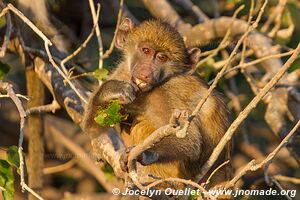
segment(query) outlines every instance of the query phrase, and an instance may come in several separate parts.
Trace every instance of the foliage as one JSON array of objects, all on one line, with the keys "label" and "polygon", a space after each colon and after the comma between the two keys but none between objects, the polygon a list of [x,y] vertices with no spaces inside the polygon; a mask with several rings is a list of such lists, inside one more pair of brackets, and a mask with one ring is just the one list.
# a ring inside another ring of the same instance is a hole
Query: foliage
[{"label": "foliage", "polygon": [[96,69],[93,73],[93,74],[98,80],[102,80],[106,78],[107,78],[108,74],[108,70],[104,68],[100,69]]},{"label": "foliage", "polygon": [[8,65],[0,61],[0,79],[1,81],[8,72],[10,68]]},{"label": "foliage", "polygon": [[103,171],[105,176],[108,180],[112,180],[113,177],[115,177],[113,169],[109,164],[107,164],[102,167],[102,171]]},{"label": "foliage", "polygon": [[118,123],[120,123],[125,116],[120,113],[121,109],[121,105],[120,105],[119,101],[112,101],[107,105],[109,106],[103,107],[105,108],[100,107],[97,112],[97,116],[95,119],[96,122],[102,126],[107,127],[107,126],[111,126],[111,127]]},{"label": "foliage", "polygon": [[19,162],[18,147],[16,146],[12,146],[7,150],[6,159],[7,160],[0,160],[0,187],[4,188],[4,192],[3,190],[2,193],[4,200],[13,200],[14,198],[14,180],[13,167],[18,168],[19,166]]}]

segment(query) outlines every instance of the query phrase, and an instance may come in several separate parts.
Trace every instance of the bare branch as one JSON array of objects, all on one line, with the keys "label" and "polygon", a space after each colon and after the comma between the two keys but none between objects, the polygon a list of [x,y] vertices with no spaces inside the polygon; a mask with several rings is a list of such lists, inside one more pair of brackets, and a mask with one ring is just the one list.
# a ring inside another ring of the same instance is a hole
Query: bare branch
[{"label": "bare branch", "polygon": [[20,133],[18,146],[18,150],[20,165],[19,167],[20,171],[20,180],[21,178],[20,184],[22,188],[22,190],[26,190],[31,194],[40,200],[43,200],[43,198],[29,187],[28,186],[25,182],[24,167],[23,149],[22,147],[24,135],[25,120],[26,114],[24,109],[20,100],[16,95],[11,84],[4,82],[0,80],[0,89],[7,91],[7,93],[13,101],[15,104],[19,112],[20,118]]},{"label": "bare branch", "polygon": [[293,183],[298,185],[300,184],[300,180],[299,178],[291,177],[280,175],[274,175],[276,176],[272,176],[272,178],[276,179],[276,180],[284,182],[288,182]]},{"label": "bare branch", "polygon": [[109,48],[100,59],[108,58],[111,53],[112,53],[116,39],[116,36],[119,28],[120,22],[121,24],[122,15],[124,0],[120,0],[120,3],[118,15],[117,24],[115,29],[114,36]]},{"label": "bare branch", "polygon": [[[63,68],[65,67],[65,63],[66,63],[74,57],[79,54],[82,49],[86,47],[88,43],[91,39],[94,34],[95,28],[97,27],[97,23],[95,24],[94,24],[92,29],[90,33],[83,43],[71,54],[63,59],[61,62],[62,69]],[[100,11],[100,4],[98,4],[97,12],[96,17],[96,22],[98,22]]]},{"label": "bare branch", "polygon": [[95,9],[94,2],[93,0],[89,0],[89,4],[92,16],[93,22],[95,25],[96,23],[96,34],[99,47],[99,61],[98,65],[99,69],[103,68],[103,59],[101,59],[103,56],[103,44],[101,36],[101,34],[98,22],[96,15],[96,11]]},{"label": "bare branch", "polygon": [[229,188],[233,187],[238,180],[249,171],[255,171],[265,166],[265,165],[269,165],[277,154],[281,149],[283,147],[287,145],[290,139],[300,126],[300,121],[299,119],[297,123],[292,129],[281,142],[264,160],[258,163],[257,162],[256,160],[253,160],[250,162],[244,167],[240,171],[235,177],[226,184],[225,188]]},{"label": "bare branch", "polygon": [[43,174],[47,175],[49,174],[58,173],[64,171],[73,167],[76,163],[76,159],[72,158],[74,159],[72,159],[65,163],[57,166],[49,167],[43,169]]},{"label": "bare branch", "polygon": [[197,6],[190,0],[174,0],[176,3],[180,5],[190,13],[192,13],[198,18],[198,22],[200,23],[204,21],[209,20],[209,19],[205,13]]},{"label": "bare branch", "polygon": [[288,69],[293,62],[297,58],[300,51],[300,42],[292,55],[283,66],[276,74],[265,86],[252,100],[246,107],[238,116],[230,126],[221,140],[217,146],[204,166],[203,166],[198,180],[200,180],[208,171],[213,165],[227,143],[231,138],[238,127],[249,114],[256,106],[258,103],[267,93],[280,79]]},{"label": "bare branch", "polygon": [[51,104],[39,106],[37,107],[33,107],[26,110],[26,114],[27,116],[35,113],[50,112],[55,113],[56,110],[61,108],[60,107],[60,106],[56,100],[53,100]]}]

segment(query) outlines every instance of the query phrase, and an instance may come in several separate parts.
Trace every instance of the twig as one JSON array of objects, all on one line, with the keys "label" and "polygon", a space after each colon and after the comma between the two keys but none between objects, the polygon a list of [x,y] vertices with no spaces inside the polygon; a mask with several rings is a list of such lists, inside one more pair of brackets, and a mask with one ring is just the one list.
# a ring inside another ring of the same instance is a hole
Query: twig
[{"label": "twig", "polygon": [[[221,68],[223,66],[225,66],[223,65],[227,62],[228,58],[227,59],[219,61],[213,64],[214,68],[217,69]],[[234,58],[233,58],[232,62],[235,61],[239,61],[237,60],[241,59],[242,55],[241,51],[239,54],[238,52]],[[251,50],[246,50],[245,54],[243,55],[245,56],[249,56],[253,55],[254,51],[253,53],[253,50],[249,49]],[[205,53],[204,51],[203,53]]]},{"label": "twig", "polygon": [[[141,185],[141,184],[138,179],[138,175],[136,171],[136,158],[140,155],[146,150],[150,148],[155,144],[162,140],[164,138],[170,135],[175,134],[176,134],[176,136],[180,138],[181,137],[180,132],[180,124],[178,124],[175,122],[180,120],[179,119],[185,123],[187,123],[187,119],[188,115],[186,111],[183,111],[176,109],[172,114],[168,125],[163,126],[156,130],[148,136],[145,140],[134,147],[133,147],[129,153],[128,158],[128,162],[127,166],[128,166],[129,175],[132,181],[137,187],[141,189],[145,187]],[[181,124],[183,127],[184,125],[185,124]]]},{"label": "twig", "polygon": [[43,174],[47,175],[49,174],[58,173],[64,171],[73,167],[76,163],[76,159],[72,158],[74,159],[72,159],[65,163],[57,166],[49,167],[43,169]]},{"label": "twig", "polygon": [[[251,2],[249,14],[248,21],[247,23],[248,27],[247,29],[251,28],[250,27],[251,22],[253,17],[254,4],[254,0],[251,0]],[[240,64],[243,64],[244,62],[246,50],[246,42],[244,41],[243,43],[241,57]]]},{"label": "twig", "polygon": [[[61,59],[61,65],[64,69],[65,66],[66,61],[67,62],[80,53],[81,50],[86,47],[89,42],[94,34],[95,29],[97,25],[98,24],[94,24],[92,29],[90,33],[83,43],[71,54],[63,59],[62,61]],[[97,4],[98,8],[97,6],[96,22],[98,22],[100,11],[100,4]]]},{"label": "twig", "polygon": [[294,48],[293,50],[286,52],[278,54],[275,54],[263,57],[250,62],[244,63],[240,63],[240,64],[235,66],[231,68],[225,72],[226,74],[232,71],[239,69],[245,69],[247,67],[258,64],[266,60],[272,59],[275,58],[279,58],[283,57],[288,56],[294,53]]},{"label": "twig", "polygon": [[203,21],[209,20],[209,19],[205,13],[197,6],[190,0],[174,0],[176,3],[180,5],[190,13],[191,11],[198,19],[198,23],[205,22]]},{"label": "twig", "polygon": [[[281,191],[285,190],[278,181],[272,178],[271,179],[272,183],[274,183],[280,190]],[[291,198],[286,192],[284,195],[287,200],[293,200],[293,198]]]},{"label": "twig", "polygon": [[276,179],[276,180],[284,182],[288,182],[296,184],[298,184],[299,186],[300,182],[300,178],[291,177],[280,175],[274,175],[276,176],[272,176],[272,178]]},{"label": "twig", "polygon": [[162,179],[154,182],[146,186],[145,188],[152,188],[157,185],[161,183],[169,181],[170,182],[175,182],[184,183],[186,185],[190,185],[200,190],[202,193],[203,194],[210,199],[215,200],[217,199],[209,193],[205,188],[198,184],[190,180],[183,179],[179,178],[165,178],[167,179]]},{"label": "twig", "polygon": [[136,158],[146,150],[150,148],[154,144],[162,140],[163,138],[176,133],[179,129],[179,127],[173,127],[169,125],[167,125],[158,129],[151,134],[141,143],[140,143],[131,150],[128,156],[128,167],[129,175],[133,182],[137,187],[141,189],[145,187],[140,184],[140,183],[138,179],[138,176],[136,172]]},{"label": "twig", "polygon": [[43,198],[29,187],[28,186],[25,182],[24,170],[24,166],[23,149],[22,147],[24,135],[25,119],[26,115],[25,111],[20,100],[16,95],[11,84],[1,81],[0,82],[0,88],[7,91],[7,93],[13,101],[15,104],[18,110],[20,117],[20,133],[18,145],[18,150],[20,165],[19,164],[20,174],[20,184],[22,188],[23,191],[26,190],[34,196],[40,200],[43,200]]},{"label": "twig", "polygon": [[43,39],[43,41],[47,42],[50,46],[52,46],[52,42],[43,34],[43,32],[38,29],[24,14],[17,9],[10,3],[1,11],[0,16],[0,18],[10,10],[14,13],[28,25],[37,35]]},{"label": "twig", "polygon": [[60,143],[63,145],[74,154],[79,161],[78,164],[80,166],[85,170],[93,175],[97,180],[107,191],[111,191],[115,186],[114,186],[113,182],[108,181],[103,172],[95,165],[93,161],[90,157],[85,151],[85,150],[64,135],[63,135],[61,131],[58,127],[54,126],[51,126],[50,129],[52,136],[58,140],[56,141]]},{"label": "twig", "polygon": [[[261,30],[262,32],[266,32],[269,28],[271,24],[274,20],[277,21],[279,20],[279,23],[280,23],[280,19],[282,15],[282,13],[283,11],[287,0],[280,0],[278,4],[271,14],[268,18],[268,19],[262,27]],[[280,26],[280,24],[279,25],[278,29]],[[276,25],[278,26],[278,24]]]},{"label": "twig", "polygon": [[256,106],[258,103],[267,93],[280,79],[288,69],[293,62],[297,58],[300,51],[300,42],[292,55],[280,69],[275,75],[264,87],[252,100],[246,107],[238,116],[230,126],[221,140],[214,150],[210,157],[204,166],[202,167],[200,175],[199,175],[197,180],[200,180],[208,171],[213,165],[229,140],[230,140],[234,133],[237,128]]},{"label": "twig", "polygon": [[96,24],[96,34],[99,47],[99,61],[98,65],[99,69],[103,68],[103,58],[102,60],[103,54],[103,44],[101,36],[101,34],[98,22],[96,15],[96,12],[94,2],[93,0],[89,0],[89,4],[92,16],[93,22],[93,24]]},{"label": "twig", "polygon": [[[16,94],[17,97],[22,98],[28,101],[29,99],[30,101],[30,97],[24,95],[18,94]],[[11,97],[7,94],[0,94],[0,98],[9,98]]]},{"label": "twig", "polygon": [[300,121],[299,119],[297,123],[293,128],[286,136],[276,148],[261,162],[259,163],[255,160],[250,161],[246,166],[242,168],[238,174],[226,184],[225,188],[228,188],[233,187],[238,180],[249,171],[255,171],[265,166],[265,165],[269,165],[272,161],[273,159],[281,149],[283,147],[287,145],[290,139],[297,130],[300,125]]},{"label": "twig", "polygon": [[2,191],[6,191],[6,189],[1,186],[0,187],[1,192]]},{"label": "twig", "polygon": [[76,88],[70,80],[66,75],[64,72],[62,72],[58,65],[57,65],[53,59],[52,54],[50,52],[48,44],[45,42],[44,44],[47,55],[48,55],[49,61],[58,72],[70,86],[78,96],[84,103],[87,103],[86,97],[85,99],[82,95]]},{"label": "twig", "polygon": [[40,106],[34,107],[31,108],[26,110],[26,114],[27,116],[35,113],[50,112],[54,113],[56,110],[60,108],[60,107],[59,103],[55,100],[53,100],[51,104],[44,105]]},{"label": "twig", "polygon": [[108,50],[106,50],[105,54],[100,59],[108,58],[111,53],[112,53],[114,46],[116,38],[117,33],[119,28],[119,26],[121,22],[122,15],[123,9],[124,0],[120,0],[120,3],[118,15],[117,24],[115,30],[113,39]]},{"label": "twig", "polygon": [[[259,91],[259,89],[255,83],[255,82],[252,77],[245,68],[241,68],[241,72],[244,76],[246,80],[250,86],[250,87],[256,96]],[[254,9],[254,0],[251,0],[251,3],[249,15],[247,24],[248,26],[247,30],[248,28],[249,30],[250,26],[252,20]],[[245,61],[246,47],[246,43],[244,40],[242,48],[241,59],[239,65],[244,65]],[[227,72],[224,73],[227,74]]]},{"label": "twig", "polygon": [[275,24],[272,29],[268,34],[269,37],[273,38],[277,33],[281,26],[282,15],[284,11],[285,6],[287,2],[287,0],[279,0],[279,4],[277,5],[278,9],[276,13]]},{"label": "twig", "polygon": [[[50,46],[52,46],[52,43],[33,23],[17,9],[11,4],[10,3],[1,11],[0,16],[1,17],[9,11],[7,10],[11,10],[13,12],[35,32],[44,42],[45,49],[46,51],[50,62],[53,66],[59,73],[67,82],[74,91],[84,103],[87,103],[86,99],[85,99],[75,87],[71,81],[66,76],[66,75],[58,66],[54,61],[50,52],[49,47]],[[65,71],[67,70],[63,68],[64,72]]]},{"label": "twig", "polygon": [[[13,26],[12,25],[11,17],[10,13],[7,13],[6,16],[6,30],[4,38],[4,41],[1,48],[0,54],[0,58],[4,57],[5,54],[8,46],[9,46],[10,40],[11,35]],[[1,6],[4,7],[4,3],[2,2],[1,1]]]},{"label": "twig", "polygon": [[[210,95],[217,85],[218,82],[222,77],[228,66],[230,65],[231,61],[235,55],[237,53],[238,49],[243,42],[251,31],[252,31],[257,27],[259,22],[261,18],[265,8],[268,2],[268,0],[265,0],[264,5],[263,5],[259,14],[256,20],[241,37],[237,43],[235,47],[231,53],[226,63],[221,70],[217,75],[214,80],[214,81],[207,91],[203,98],[200,100],[190,117],[189,123],[186,123],[186,127],[183,128],[186,130],[188,130],[187,129],[190,124],[190,123],[202,107]],[[201,175],[201,176],[202,177],[204,174]],[[202,178],[198,179],[199,180]]]},{"label": "twig", "polygon": [[239,7],[235,12],[232,18],[231,25],[230,25],[228,30],[227,30],[225,35],[218,47],[216,49],[212,50],[211,54],[197,63],[195,68],[197,68],[207,61],[208,60],[212,58],[213,57],[218,54],[219,51],[223,49],[228,45],[227,41],[231,33],[232,27],[233,26],[231,26],[236,18],[238,13],[244,8],[244,5],[243,5]]},{"label": "twig", "polygon": [[205,181],[205,185],[208,185],[209,184],[211,179],[216,172],[224,166],[230,162],[230,160],[228,160],[224,162],[213,171],[209,176],[206,182]]}]

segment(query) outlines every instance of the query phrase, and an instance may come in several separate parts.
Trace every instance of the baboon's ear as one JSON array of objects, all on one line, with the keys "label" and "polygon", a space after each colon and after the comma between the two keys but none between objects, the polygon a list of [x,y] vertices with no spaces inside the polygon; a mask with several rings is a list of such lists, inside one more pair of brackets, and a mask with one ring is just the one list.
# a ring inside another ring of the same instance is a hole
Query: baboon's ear
[{"label": "baboon's ear", "polygon": [[188,51],[190,61],[192,64],[196,64],[198,62],[201,51],[199,48],[190,48]]},{"label": "baboon's ear", "polygon": [[124,18],[120,24],[117,32],[115,44],[115,47],[119,49],[123,49],[125,44],[126,38],[129,32],[134,28],[134,24],[130,18]]}]

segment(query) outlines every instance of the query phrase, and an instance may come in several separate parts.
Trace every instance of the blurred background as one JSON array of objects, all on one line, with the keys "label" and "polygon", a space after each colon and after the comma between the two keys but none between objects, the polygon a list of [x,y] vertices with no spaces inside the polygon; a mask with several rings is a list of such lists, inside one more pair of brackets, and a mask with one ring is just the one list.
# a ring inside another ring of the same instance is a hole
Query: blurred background
[{"label": "blurred background", "polygon": [[[60,109],[53,113],[45,113],[42,117],[42,136],[44,151],[44,162],[42,172],[42,188],[32,188],[38,190],[45,199],[74,199],[84,197],[92,199],[106,199],[105,194],[106,189],[101,183],[98,170],[102,171],[105,179],[116,185],[123,184],[114,175],[111,167],[103,163],[97,164],[93,161],[89,138],[82,132],[79,126],[72,121],[64,109]],[[234,148],[231,162],[235,172],[253,159],[262,159],[275,149],[280,142],[281,135],[266,122],[265,114],[268,110],[266,104],[261,102],[240,127],[234,138]],[[47,0],[47,6],[50,21],[55,24],[56,30],[63,38],[64,46],[68,53],[76,49],[88,36],[93,28],[93,22],[88,1],[80,0]],[[270,0],[257,29],[257,30],[270,39],[272,45],[277,46],[281,52],[285,52],[296,47],[300,40],[300,0],[287,0],[282,8],[279,19],[274,14],[281,1],[277,0]],[[287,148],[283,148],[275,158],[269,169],[269,173],[279,184],[271,184],[272,188],[279,190],[281,188],[298,191],[294,199],[300,199],[300,170],[299,163]],[[231,73],[227,73],[218,85],[218,90],[222,92],[226,98],[232,114],[232,119],[236,118],[238,113],[248,104],[255,95],[243,74],[238,71],[232,71]],[[19,113],[10,98],[0,98],[0,159],[6,160],[7,150],[18,143],[19,133]],[[248,21],[251,0],[193,0],[192,3],[200,9],[210,19],[218,18],[222,16],[232,16],[235,10],[241,5],[245,5],[244,9],[238,14],[237,19]],[[0,78],[13,84],[16,93],[27,95],[26,74],[22,58],[14,53],[7,52],[0,60]],[[82,68],[74,70],[74,75],[90,72],[96,72],[79,78],[90,90],[97,84],[98,52],[98,44],[95,35],[78,56],[73,58],[73,62]],[[93,2],[101,4],[99,23],[103,44],[105,50],[110,47],[114,34],[118,17],[119,7],[119,0],[102,0]],[[225,49],[205,62],[198,68],[197,72],[205,81],[209,82],[213,80],[222,65],[236,44],[236,40],[232,39]],[[141,0],[124,0],[124,13],[138,23],[154,17],[149,10]],[[263,171],[259,170],[252,173],[248,173],[237,183],[236,188],[266,189],[271,188],[265,181]],[[185,22],[193,26],[199,23],[204,23],[195,13],[188,10],[180,0],[170,0],[169,3]],[[22,28],[25,43],[32,48],[43,49],[43,42],[24,24]],[[117,50],[113,50],[112,54],[104,62],[104,66],[109,72],[115,67],[121,56]],[[21,192],[19,174],[14,170],[15,199],[27,199],[27,194]],[[22,3],[14,1],[5,1],[1,3],[11,3],[23,11],[25,15],[32,19],[38,24],[33,14]],[[292,113],[284,117],[285,135],[295,123]],[[220,39],[200,47],[202,52],[210,51],[218,47]],[[266,73],[258,64],[251,72],[256,81]],[[283,196],[264,197],[260,196],[240,196],[239,199],[288,199]],[[0,22],[1,45],[7,26],[5,17],[1,17]],[[288,73],[292,73],[300,69],[300,59],[298,58],[291,67]],[[255,0],[254,15],[256,17],[264,1]],[[282,175],[297,178],[298,181],[283,181],[274,175]],[[44,89],[45,94],[44,103],[51,103],[52,95],[48,90]],[[27,163],[28,133],[25,131],[24,152]],[[258,58],[250,52],[246,61],[252,61]],[[297,142],[300,136],[298,131],[295,141],[299,148],[295,155],[299,155],[300,146]],[[280,28],[273,34],[272,30],[280,20]],[[285,106],[287,102],[280,102],[275,106]],[[236,66],[240,60],[236,59],[231,66]],[[27,100],[22,99],[23,104],[27,105]],[[288,57],[281,57],[284,63]],[[300,112],[300,107],[295,107],[296,111]],[[81,158],[87,156],[88,162]],[[261,88],[259,80],[257,85]],[[28,0],[24,3],[32,2]]]}]

